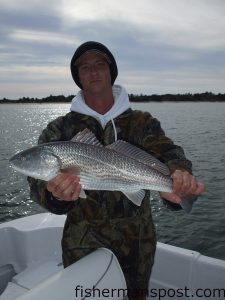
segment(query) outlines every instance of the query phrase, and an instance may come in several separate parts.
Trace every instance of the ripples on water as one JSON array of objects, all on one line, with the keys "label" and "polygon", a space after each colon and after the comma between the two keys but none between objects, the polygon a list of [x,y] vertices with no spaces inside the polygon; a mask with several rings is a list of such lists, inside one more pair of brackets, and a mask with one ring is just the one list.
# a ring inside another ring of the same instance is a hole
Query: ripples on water
[{"label": "ripples on water", "polygon": [[[145,110],[150,112],[161,121],[162,126],[168,136],[174,140],[176,144],[182,145],[185,150],[186,156],[192,160],[195,175],[206,184],[207,191],[196,203],[191,214],[186,214],[182,211],[174,212],[165,208],[159,198],[157,193],[152,194],[152,209],[159,241],[198,251],[209,256],[225,259],[225,216],[224,212],[225,162],[225,142],[224,125],[225,105],[221,103],[165,103],[132,104],[134,108]],[[30,200],[26,178],[10,168],[7,161],[13,154],[36,144],[39,135],[49,122],[59,116],[69,112],[69,104],[21,104],[19,105],[0,105],[0,132],[1,136],[0,151],[0,165],[1,169],[0,180],[0,223],[10,220],[39,212],[44,212],[42,208]]]},{"label": "ripples on water", "polygon": [[34,104],[30,105],[26,104],[20,104],[18,105],[0,105],[0,120],[1,135],[0,156],[0,165],[2,170],[5,170],[0,175],[0,204],[1,208],[0,215],[0,222],[3,222],[39,212],[43,212],[43,209],[38,205],[30,200],[28,186],[25,176],[22,176],[17,172],[8,166],[8,159],[16,153],[37,144],[37,140],[40,134],[50,121],[61,115],[63,115],[69,111],[69,104],[64,104],[60,105],[56,104]]}]

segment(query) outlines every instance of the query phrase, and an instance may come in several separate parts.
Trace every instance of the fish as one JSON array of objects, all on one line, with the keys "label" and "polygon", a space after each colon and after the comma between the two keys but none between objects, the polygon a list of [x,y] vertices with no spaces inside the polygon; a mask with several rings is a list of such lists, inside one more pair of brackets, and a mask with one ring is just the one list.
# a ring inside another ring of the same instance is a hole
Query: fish
[{"label": "fish", "polygon": [[[145,151],[123,140],[118,140],[108,146],[103,146],[92,132],[87,128],[75,135],[72,140],[51,142],[31,147],[16,154],[9,160],[11,166],[17,171],[27,176],[46,181],[49,181],[62,171],[67,170],[72,170],[75,175],[80,177],[81,191],[80,198],[86,198],[85,190],[98,190],[119,191],[123,193],[135,204],[140,206],[145,195],[145,190],[152,190],[162,192],[172,192],[172,179],[170,176],[170,172],[167,166],[156,158]],[[189,200],[185,199],[181,201],[181,207],[189,213],[195,200],[194,198]]]}]

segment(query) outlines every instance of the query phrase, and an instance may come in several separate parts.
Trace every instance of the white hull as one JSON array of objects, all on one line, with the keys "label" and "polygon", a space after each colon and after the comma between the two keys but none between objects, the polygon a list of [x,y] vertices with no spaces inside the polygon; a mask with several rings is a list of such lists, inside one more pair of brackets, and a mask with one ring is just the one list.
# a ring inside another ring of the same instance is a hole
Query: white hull
[{"label": "white hull", "polygon": [[[53,300],[82,299],[85,295],[89,299],[123,299],[126,291],[126,286],[123,274],[116,258],[109,249],[99,249],[64,270],[61,261],[61,239],[65,216],[60,216],[44,213],[0,224],[0,292],[5,290],[0,297],[0,300],[10,300],[14,299],[23,300],[27,299],[34,300],[40,299]],[[193,299],[225,299],[225,261],[204,256],[197,252],[184,249],[164,244],[158,242],[155,261],[150,282],[151,299],[190,299],[188,295]],[[94,286],[96,290],[86,290]]]}]

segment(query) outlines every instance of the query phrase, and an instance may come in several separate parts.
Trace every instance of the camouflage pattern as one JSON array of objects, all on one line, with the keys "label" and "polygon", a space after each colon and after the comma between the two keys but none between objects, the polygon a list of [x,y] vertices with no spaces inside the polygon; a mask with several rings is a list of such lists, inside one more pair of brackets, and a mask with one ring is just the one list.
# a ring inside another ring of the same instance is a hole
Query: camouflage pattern
[{"label": "camouflage pattern", "polygon": [[[146,192],[146,195],[140,207],[135,205],[120,192],[104,191],[86,191],[87,195],[87,199],[79,199],[74,202],[59,201],[53,197],[53,195],[46,190],[46,182],[32,178],[28,178],[31,190],[31,198],[50,211],[57,214],[67,214],[62,241],[63,257],[63,262],[65,267],[71,264],[90,252],[100,247],[105,247],[111,249],[117,257],[124,273],[129,291],[129,299],[144,299],[148,288],[148,284],[155,253],[156,243],[155,231],[151,215],[150,198],[150,192]],[[191,172],[191,163],[186,159],[182,148],[176,145],[167,137],[162,129],[158,120],[154,118],[148,113],[129,109],[114,120],[118,138],[129,142],[141,148],[155,156],[163,162],[167,164],[171,172],[177,169],[184,169]],[[105,129],[92,117],[73,112],[70,113],[51,122],[41,135],[39,139],[39,143],[62,140],[69,140],[78,132],[88,127],[94,133],[101,143],[105,145],[112,144],[115,140],[113,126],[111,121],[107,123]]]}]

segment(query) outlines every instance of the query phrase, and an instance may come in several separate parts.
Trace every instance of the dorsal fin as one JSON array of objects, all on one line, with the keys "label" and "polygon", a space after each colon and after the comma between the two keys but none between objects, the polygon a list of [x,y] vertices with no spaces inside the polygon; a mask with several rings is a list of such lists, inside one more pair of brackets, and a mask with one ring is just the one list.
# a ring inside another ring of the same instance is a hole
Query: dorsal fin
[{"label": "dorsal fin", "polygon": [[89,144],[101,147],[103,147],[103,146],[96,137],[93,132],[92,132],[87,128],[82,131],[78,132],[71,140],[73,142],[77,142]]},{"label": "dorsal fin", "polygon": [[107,148],[132,158],[144,164],[149,166],[165,175],[169,175],[170,174],[169,170],[167,166],[161,162],[159,160],[143,150],[127,142],[120,140],[119,140],[109,145],[108,144]]}]

